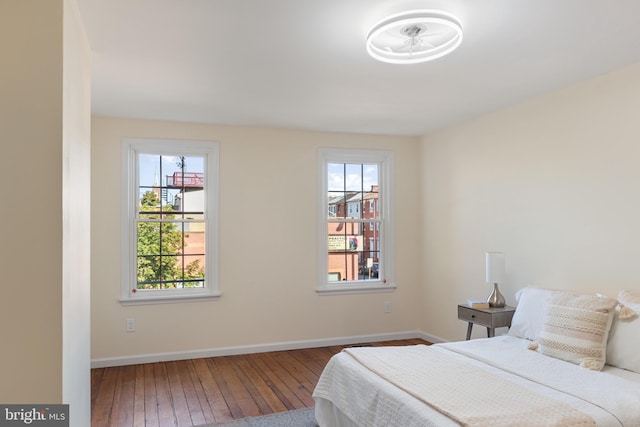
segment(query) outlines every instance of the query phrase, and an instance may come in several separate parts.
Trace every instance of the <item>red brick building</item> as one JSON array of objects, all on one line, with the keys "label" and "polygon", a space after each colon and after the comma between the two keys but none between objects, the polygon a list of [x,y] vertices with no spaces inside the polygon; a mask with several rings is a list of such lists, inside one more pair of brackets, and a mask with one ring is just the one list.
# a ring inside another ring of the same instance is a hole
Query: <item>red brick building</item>
[{"label": "red brick building", "polygon": [[[379,219],[379,209],[378,186],[374,184],[368,192],[349,192],[329,198],[328,209],[329,214],[328,229],[328,272],[330,281],[353,280],[367,280],[371,278],[377,278],[377,266],[379,261],[380,235],[379,223],[366,220]],[[331,221],[334,217],[337,221]]]}]

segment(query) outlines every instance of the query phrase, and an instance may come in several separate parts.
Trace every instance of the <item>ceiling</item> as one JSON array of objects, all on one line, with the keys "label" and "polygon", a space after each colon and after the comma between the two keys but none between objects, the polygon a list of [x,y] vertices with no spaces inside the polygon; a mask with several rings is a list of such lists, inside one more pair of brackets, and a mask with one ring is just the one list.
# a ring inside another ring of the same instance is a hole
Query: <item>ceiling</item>
[{"label": "ceiling", "polygon": [[[92,110],[96,115],[326,131],[397,135],[421,135],[640,61],[640,0],[597,1],[593,0],[146,0],[77,0],[92,51]],[[442,9],[460,17],[465,35],[461,46],[451,54],[433,61],[411,65],[397,65],[378,62],[367,55],[365,41],[368,30],[387,15],[411,9]]]}]

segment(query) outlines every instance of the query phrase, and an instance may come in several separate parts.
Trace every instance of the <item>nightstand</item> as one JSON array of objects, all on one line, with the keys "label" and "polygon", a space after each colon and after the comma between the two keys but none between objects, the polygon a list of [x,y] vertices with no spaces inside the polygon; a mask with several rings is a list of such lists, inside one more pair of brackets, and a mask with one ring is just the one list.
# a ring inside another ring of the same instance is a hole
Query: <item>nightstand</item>
[{"label": "nightstand", "polygon": [[495,328],[502,327],[510,327],[511,325],[512,318],[515,312],[515,307],[507,306],[500,308],[472,308],[466,305],[458,305],[458,319],[468,322],[466,340],[470,340],[472,329],[474,324],[478,324],[487,328],[487,337],[495,337]]}]

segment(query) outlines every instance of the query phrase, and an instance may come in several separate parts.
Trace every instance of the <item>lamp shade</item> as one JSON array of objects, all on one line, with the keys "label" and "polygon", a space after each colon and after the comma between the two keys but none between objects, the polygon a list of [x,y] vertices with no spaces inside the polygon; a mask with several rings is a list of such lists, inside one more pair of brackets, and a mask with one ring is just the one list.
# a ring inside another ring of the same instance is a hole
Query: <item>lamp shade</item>
[{"label": "lamp shade", "polygon": [[486,282],[491,283],[502,283],[504,278],[505,268],[505,257],[504,253],[498,252],[486,252]]}]

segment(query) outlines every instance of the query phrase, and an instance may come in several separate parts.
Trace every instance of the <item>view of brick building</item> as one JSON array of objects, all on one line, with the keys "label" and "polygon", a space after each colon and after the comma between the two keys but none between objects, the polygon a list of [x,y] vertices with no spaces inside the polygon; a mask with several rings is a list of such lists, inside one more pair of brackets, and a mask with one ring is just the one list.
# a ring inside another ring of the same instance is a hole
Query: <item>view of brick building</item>
[{"label": "view of brick building", "polygon": [[[372,185],[370,191],[362,192],[348,191],[341,194],[332,193],[328,202],[328,267],[329,281],[377,279],[380,248],[380,223],[368,220],[379,219],[379,194],[377,185]],[[330,220],[333,218],[340,219],[335,221]]]}]

